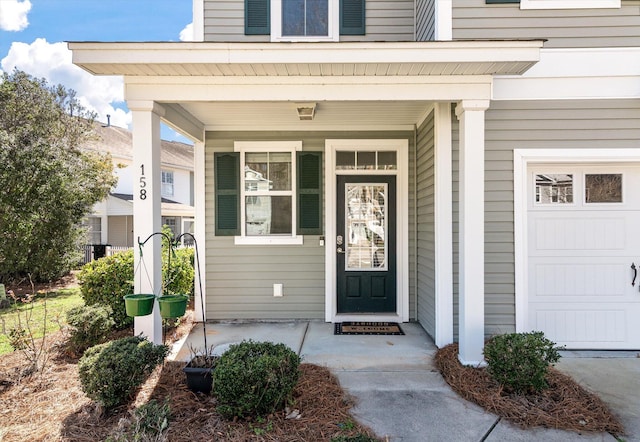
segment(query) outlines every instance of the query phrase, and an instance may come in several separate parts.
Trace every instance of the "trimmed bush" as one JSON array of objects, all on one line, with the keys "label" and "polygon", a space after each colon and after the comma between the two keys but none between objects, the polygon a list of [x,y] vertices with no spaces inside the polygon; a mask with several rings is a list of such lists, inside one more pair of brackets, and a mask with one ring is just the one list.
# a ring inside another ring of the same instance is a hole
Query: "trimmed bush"
[{"label": "trimmed bush", "polygon": [[[133,249],[96,260],[86,264],[78,274],[82,297],[87,305],[97,305],[109,306],[112,310],[112,316],[117,329],[123,329],[133,324],[133,318],[126,315],[125,305],[123,299],[125,295],[134,293],[134,256]],[[168,256],[165,248],[163,248],[162,256],[163,276],[166,283],[164,294],[193,294],[194,272],[193,263],[194,253],[193,249],[187,248],[178,249],[171,255],[171,268],[168,270]],[[141,265],[135,278],[146,277],[144,267]]]},{"label": "trimmed bush", "polygon": [[112,313],[112,318],[117,329],[123,329],[133,324],[133,318],[126,315],[123,297],[134,292],[133,283],[134,257],[133,250],[130,250],[92,261],[84,266],[78,275],[82,296],[86,305],[98,305],[111,307]]},{"label": "trimmed bush", "polygon": [[111,307],[97,305],[95,306],[80,306],[72,308],[66,312],[67,323],[71,326],[70,337],[68,344],[69,350],[76,354],[80,354],[90,347],[105,342],[115,325],[115,321],[111,318],[112,312]]},{"label": "trimmed bush", "polygon": [[133,336],[112,341],[89,348],[78,362],[79,377],[82,389],[88,397],[102,404],[105,408],[109,409],[127,402],[146,379],[157,365],[161,363],[168,352],[169,348],[163,345],[155,345],[140,336]]},{"label": "trimmed bush", "polygon": [[514,333],[495,336],[486,343],[484,350],[484,355],[488,365],[487,369],[494,379],[502,385],[509,391],[520,393],[537,392],[542,390],[548,386],[545,379],[549,366],[560,360],[559,348],[555,347],[555,343],[545,338],[543,332],[531,332],[529,333]]},{"label": "trimmed bush", "polygon": [[284,407],[298,381],[300,359],[297,354],[284,344],[276,344],[269,342],[256,342],[249,340],[231,346],[221,357],[213,373],[213,393],[218,401],[218,412],[228,418],[266,415]]}]

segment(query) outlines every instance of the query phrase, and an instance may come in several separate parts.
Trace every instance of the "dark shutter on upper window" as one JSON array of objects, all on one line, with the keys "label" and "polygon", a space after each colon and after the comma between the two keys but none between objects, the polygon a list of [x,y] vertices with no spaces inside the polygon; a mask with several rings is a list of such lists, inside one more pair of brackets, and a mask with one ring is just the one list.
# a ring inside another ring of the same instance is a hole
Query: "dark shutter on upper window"
[{"label": "dark shutter on upper window", "polygon": [[231,236],[240,235],[240,155],[238,152],[214,153],[215,180],[215,235],[222,236]]},{"label": "dark shutter on upper window", "polygon": [[322,152],[312,152],[302,151],[297,153],[297,234],[306,235],[322,235]]},{"label": "dark shutter on upper window", "polygon": [[365,35],[365,0],[340,0],[340,35]]},{"label": "dark shutter on upper window", "polygon": [[270,0],[245,0],[245,35],[270,35]]}]

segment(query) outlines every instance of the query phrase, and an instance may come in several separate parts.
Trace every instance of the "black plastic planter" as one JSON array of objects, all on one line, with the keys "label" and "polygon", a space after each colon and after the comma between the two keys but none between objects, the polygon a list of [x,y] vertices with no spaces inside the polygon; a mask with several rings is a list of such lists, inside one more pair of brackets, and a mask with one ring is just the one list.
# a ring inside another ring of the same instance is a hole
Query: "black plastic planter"
[{"label": "black plastic planter", "polygon": [[192,367],[190,363],[182,369],[185,374],[188,388],[192,391],[208,394],[212,391],[212,374],[213,368],[197,367]]}]

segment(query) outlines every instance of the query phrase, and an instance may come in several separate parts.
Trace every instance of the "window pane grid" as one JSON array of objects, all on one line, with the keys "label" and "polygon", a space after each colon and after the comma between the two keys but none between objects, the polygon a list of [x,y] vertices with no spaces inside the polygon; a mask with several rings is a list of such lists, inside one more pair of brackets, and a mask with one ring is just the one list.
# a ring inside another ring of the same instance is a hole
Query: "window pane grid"
[{"label": "window pane grid", "polygon": [[347,270],[386,270],[386,214],[387,210],[386,201],[387,188],[385,184],[348,184],[345,189],[346,219],[346,229],[347,253],[346,266]]}]

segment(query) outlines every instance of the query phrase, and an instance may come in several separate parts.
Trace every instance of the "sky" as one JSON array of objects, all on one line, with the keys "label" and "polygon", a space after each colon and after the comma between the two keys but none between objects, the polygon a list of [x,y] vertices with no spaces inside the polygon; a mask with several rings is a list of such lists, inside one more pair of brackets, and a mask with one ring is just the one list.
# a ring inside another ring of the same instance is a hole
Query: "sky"
[{"label": "sky", "polygon": [[[68,89],[73,89],[84,106],[98,114],[97,120],[107,123],[106,114],[110,114],[112,125],[131,129],[131,113],[124,102],[122,77],[108,76],[96,77],[73,65],[66,42],[73,41],[126,42],[151,41],[187,41],[192,39],[192,0],[0,0],[0,72],[12,73],[16,68],[38,78],[45,78],[50,85],[62,84]],[[163,124],[161,138],[192,143]]]}]

